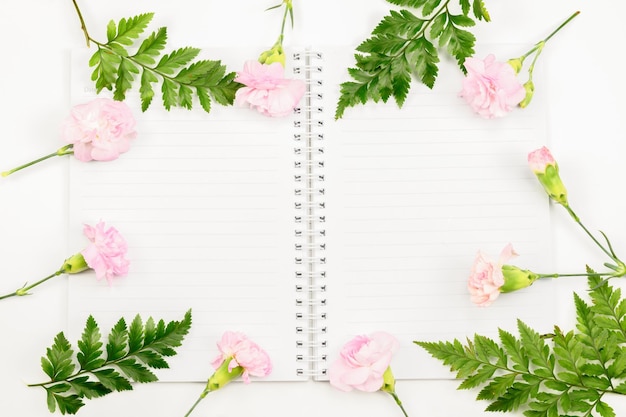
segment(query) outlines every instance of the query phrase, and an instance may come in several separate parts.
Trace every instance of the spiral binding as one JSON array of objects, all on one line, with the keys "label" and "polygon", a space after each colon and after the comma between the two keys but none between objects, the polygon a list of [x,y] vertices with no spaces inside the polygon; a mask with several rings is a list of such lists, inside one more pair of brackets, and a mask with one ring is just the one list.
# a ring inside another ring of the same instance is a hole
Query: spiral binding
[{"label": "spiral binding", "polygon": [[297,375],[305,377],[316,378],[326,375],[327,361],[325,332],[327,332],[325,307],[326,303],[325,293],[327,289],[325,265],[326,261],[325,252],[326,248],[324,224],[326,220],[325,213],[325,181],[323,156],[324,152],[324,121],[320,118],[324,111],[322,103],[323,94],[317,90],[323,85],[321,78],[323,71],[322,54],[309,50],[293,54],[294,74],[304,76],[306,83],[306,90],[302,105],[294,110],[296,117],[293,124],[294,130],[293,136],[295,161],[294,166],[294,195],[296,199],[294,206],[294,233],[296,240],[294,261],[295,269],[296,315],[297,325],[295,331],[298,336],[296,343],[297,350],[296,361],[302,364],[297,371]]}]

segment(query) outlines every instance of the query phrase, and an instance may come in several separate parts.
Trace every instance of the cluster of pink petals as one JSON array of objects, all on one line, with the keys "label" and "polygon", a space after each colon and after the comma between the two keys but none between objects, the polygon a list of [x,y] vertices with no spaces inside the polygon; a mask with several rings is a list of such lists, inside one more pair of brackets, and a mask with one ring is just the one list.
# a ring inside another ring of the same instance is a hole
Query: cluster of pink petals
[{"label": "cluster of pink petals", "polygon": [[329,370],[329,377],[331,385],[343,391],[349,391],[353,389],[369,392],[380,390],[383,386],[383,375],[390,365],[393,355],[399,347],[399,342],[395,337],[385,332],[376,332],[369,335],[358,335],[342,347],[339,358],[331,366]]},{"label": "cluster of pink petals", "polygon": [[238,74],[235,80],[245,86],[236,91],[235,104],[239,106],[247,105],[265,115],[275,117],[281,117],[290,114],[303,96],[305,91],[305,83],[301,80],[284,78],[284,67],[278,61],[268,65],[252,60],[245,62],[243,71]]},{"label": "cluster of pink petals", "polygon": [[84,234],[89,239],[90,243],[81,253],[89,267],[95,271],[97,279],[105,278],[110,285],[114,277],[127,275],[129,267],[129,262],[126,258],[128,247],[126,241],[114,227],[105,228],[105,223],[101,221],[94,226],[84,225]]},{"label": "cluster of pink petals", "polygon": [[243,368],[242,380],[246,383],[250,383],[250,376],[263,377],[269,375],[272,369],[271,361],[268,354],[254,342],[242,333],[238,332],[227,331],[222,336],[221,340],[216,343],[220,353],[212,362],[212,366],[217,369],[226,361],[230,361],[228,364],[228,369],[230,373],[234,368],[239,367]]},{"label": "cluster of pink petals", "polygon": [[485,118],[494,118],[501,117],[507,114],[525,98],[526,94],[525,88],[517,79],[516,74],[512,66],[506,63],[496,61],[494,55],[490,54],[483,60],[470,57],[466,59],[464,65],[467,71],[466,77],[463,81],[461,95],[476,113]]},{"label": "cluster of pink petals", "polygon": [[550,151],[547,147],[543,146],[543,147],[529,153],[528,156],[528,163],[531,170],[535,173],[545,173],[547,165],[556,165],[556,161]]},{"label": "cluster of pink petals", "polygon": [[485,307],[491,304],[500,295],[500,289],[505,282],[502,270],[503,264],[517,255],[511,244],[507,244],[501,253],[497,262],[491,260],[479,251],[475,259],[468,282],[468,289],[470,293],[472,301],[477,305]]},{"label": "cluster of pink petals", "polygon": [[73,144],[73,150],[76,158],[85,162],[93,160],[106,161],[117,159],[121,153],[128,151],[130,147],[130,141],[136,137],[135,120],[130,109],[125,103],[105,98],[98,98],[86,103],[75,106],[71,111],[70,115],[65,121],[62,127],[62,138],[67,142]]}]

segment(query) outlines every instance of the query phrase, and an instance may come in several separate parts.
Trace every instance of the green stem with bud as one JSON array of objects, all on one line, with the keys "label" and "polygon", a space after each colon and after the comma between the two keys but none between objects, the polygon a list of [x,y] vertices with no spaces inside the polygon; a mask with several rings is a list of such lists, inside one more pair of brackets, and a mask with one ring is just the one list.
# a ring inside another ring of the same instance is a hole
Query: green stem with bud
[{"label": "green stem with bud", "polygon": [[563,204],[563,206],[568,212],[573,219],[584,231],[592,240],[610,259],[614,261],[619,265],[624,265],[615,255],[610,248],[607,248],[599,242],[596,238],[584,225],[576,214],[568,204]]},{"label": "green stem with bud", "polygon": [[521,69],[524,61],[529,55],[536,53],[528,69],[528,79],[524,86],[526,90],[526,96],[520,103],[520,107],[526,107],[530,102],[534,93],[533,74],[534,68],[539,56],[540,56],[546,43],[567,24],[581,12],[578,11],[573,14],[544,39],[534,45],[528,52],[517,58],[509,60],[509,64],[513,67],[517,74]]},{"label": "green stem with bud", "polygon": [[33,288],[45,282],[54,277],[58,276],[65,272],[64,268],[61,269],[50,275],[28,286],[25,285],[21,288],[12,293],[7,294],[2,296],[0,296],[0,300],[8,298],[15,296],[22,296],[29,295],[28,291]]},{"label": "green stem with bud", "polygon": [[50,158],[57,156],[69,155],[74,153],[72,144],[61,147],[57,151],[27,163],[7,171],[2,172],[1,175],[2,177],[6,177],[18,171]]},{"label": "green stem with bud", "polygon": [[[518,58],[522,61],[537,50],[539,55],[546,43],[574,18],[580,14],[580,11],[576,11],[558,27],[551,33],[547,37],[540,41],[532,48],[527,52]],[[533,64],[536,59],[535,57]]]}]

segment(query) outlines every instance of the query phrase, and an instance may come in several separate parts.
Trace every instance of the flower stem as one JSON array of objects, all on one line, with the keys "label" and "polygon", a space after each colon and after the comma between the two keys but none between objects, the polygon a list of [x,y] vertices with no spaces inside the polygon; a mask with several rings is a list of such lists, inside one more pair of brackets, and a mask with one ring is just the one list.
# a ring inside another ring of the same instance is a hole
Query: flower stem
[{"label": "flower stem", "polygon": [[40,162],[55,156],[61,156],[66,155],[73,154],[73,145],[71,144],[60,148],[57,151],[27,163],[7,171],[2,172],[1,175],[2,177],[6,177],[11,174],[18,171]]},{"label": "flower stem", "polygon": [[[292,8],[291,0],[287,0],[286,2],[285,0],[285,9],[282,21],[281,30],[279,39],[281,40],[281,44],[284,36],[284,31],[288,14]],[[293,21],[292,19],[292,23],[293,25]]]},{"label": "flower stem", "polygon": [[8,298],[15,296],[20,296],[29,295],[28,292],[31,289],[37,286],[50,279],[63,273],[64,269],[62,268],[54,273],[28,286],[25,285],[21,288],[12,293],[7,294],[0,296],[0,300]]},{"label": "flower stem", "polygon": [[580,220],[580,219],[568,204],[564,204],[563,206],[574,220],[596,244],[608,257],[616,262],[620,263],[620,261],[615,257],[613,253],[602,245],[595,237],[584,225]]},{"label": "flower stem", "polygon": [[83,31],[85,38],[87,46],[88,48],[90,45],[90,39],[91,39],[86,27],[82,14],[76,0],[72,0],[75,9],[78,15],[81,25],[81,30]]},{"label": "flower stem", "polygon": [[[532,48],[530,50],[520,57],[520,59],[524,59],[534,52],[539,49],[539,54],[545,44],[565,26],[579,14],[580,14],[580,11],[577,11],[574,13],[559,26],[551,33],[545,38],[539,42]],[[536,60],[536,56],[535,59],[533,62]]]},{"label": "flower stem", "polygon": [[607,273],[587,273],[565,274],[560,274],[556,273],[552,274],[537,274],[539,279],[540,278],[549,278],[570,277],[579,277],[600,276],[612,276],[615,274],[611,273]]},{"label": "flower stem", "polygon": [[210,391],[205,389],[196,401],[189,410],[184,416],[185,417],[186,417],[190,416],[192,412],[201,401],[201,400],[205,398],[206,396]]},{"label": "flower stem", "polygon": [[389,393],[393,398],[398,406],[399,406],[405,417],[408,417],[408,415],[406,411],[403,406],[401,401],[395,392],[389,392]]}]

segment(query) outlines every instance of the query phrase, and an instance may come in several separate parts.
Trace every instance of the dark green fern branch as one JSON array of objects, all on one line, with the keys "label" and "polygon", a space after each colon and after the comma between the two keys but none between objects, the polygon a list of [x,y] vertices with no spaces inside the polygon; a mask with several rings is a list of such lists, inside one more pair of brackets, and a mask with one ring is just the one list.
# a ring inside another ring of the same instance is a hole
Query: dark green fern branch
[{"label": "dark green fern branch", "polygon": [[147,13],[128,18],[123,18],[117,23],[110,21],[106,30],[107,42],[100,42],[91,37],[87,30],[79,8],[74,0],[74,5],[81,22],[81,28],[89,45],[93,43],[97,49],[89,61],[89,66],[94,68],[91,77],[95,83],[97,94],[104,89],[113,91],[113,98],[120,101],[125,100],[127,93],[138,79],[142,111],[148,110],[155,95],[154,84],[161,83],[160,92],[163,105],[168,111],[173,107],[182,107],[191,110],[195,97],[206,112],[210,112],[213,100],[222,105],[229,105],[233,103],[236,91],[242,86],[234,80],[236,73],[226,71],[226,67],[216,60],[202,60],[194,61],[201,49],[189,47],[180,48],[161,56],[167,42],[167,30],[164,26],[153,32],[139,44],[139,38],[154,17],[154,13]]},{"label": "dark green fern branch", "polygon": [[335,119],[342,118],[346,108],[372,101],[385,103],[391,96],[401,108],[409,92],[412,79],[416,79],[430,88],[434,86],[438,73],[439,53],[437,49],[441,48],[455,58],[461,70],[465,71],[463,65],[466,58],[474,54],[475,36],[464,28],[474,26],[475,22],[470,15],[471,10],[475,19],[489,21],[490,18],[482,0],[459,0],[461,14],[454,14],[450,7],[451,0],[386,0],[394,5],[416,9],[417,14],[407,9],[393,10],[374,29],[371,37],[360,44],[355,55],[356,67],[347,69],[353,80],[341,84],[341,94],[337,104]]},{"label": "dark green fern branch", "polygon": [[478,334],[464,344],[457,340],[450,342],[414,342],[450,368],[462,382],[458,388],[467,389],[482,387],[476,399],[489,401],[486,411],[508,412],[521,409],[526,417],[591,416],[615,417],[614,410],[603,400],[606,393],[626,394],[626,341],[623,330],[626,325],[626,302],[621,297],[621,291],[604,284],[600,276],[590,270],[589,282],[591,306],[575,293],[574,298],[577,316],[577,325],[575,330],[564,332],[556,325],[551,335],[541,335],[522,322],[518,320],[518,337],[500,329],[498,342]]},{"label": "dark green fern branch", "polygon": [[50,379],[46,382],[28,385],[42,387],[46,390],[48,408],[51,413],[58,409],[62,414],[76,414],[78,410],[84,406],[84,400],[101,397],[116,391],[133,390],[131,382],[147,383],[157,381],[157,377],[150,369],[161,369],[170,367],[164,358],[176,355],[175,348],[180,346],[191,325],[191,311],[187,311],[182,321],[172,321],[167,324],[161,319],[157,324],[151,317],[144,323],[138,314],[129,327],[123,318],[118,321],[109,333],[108,342],[104,344],[99,328],[93,317],[88,317],[81,339],[77,342],[78,352],[74,350],[62,332],[55,337],[53,345],[47,349],[46,356],[41,358],[41,367]]}]

